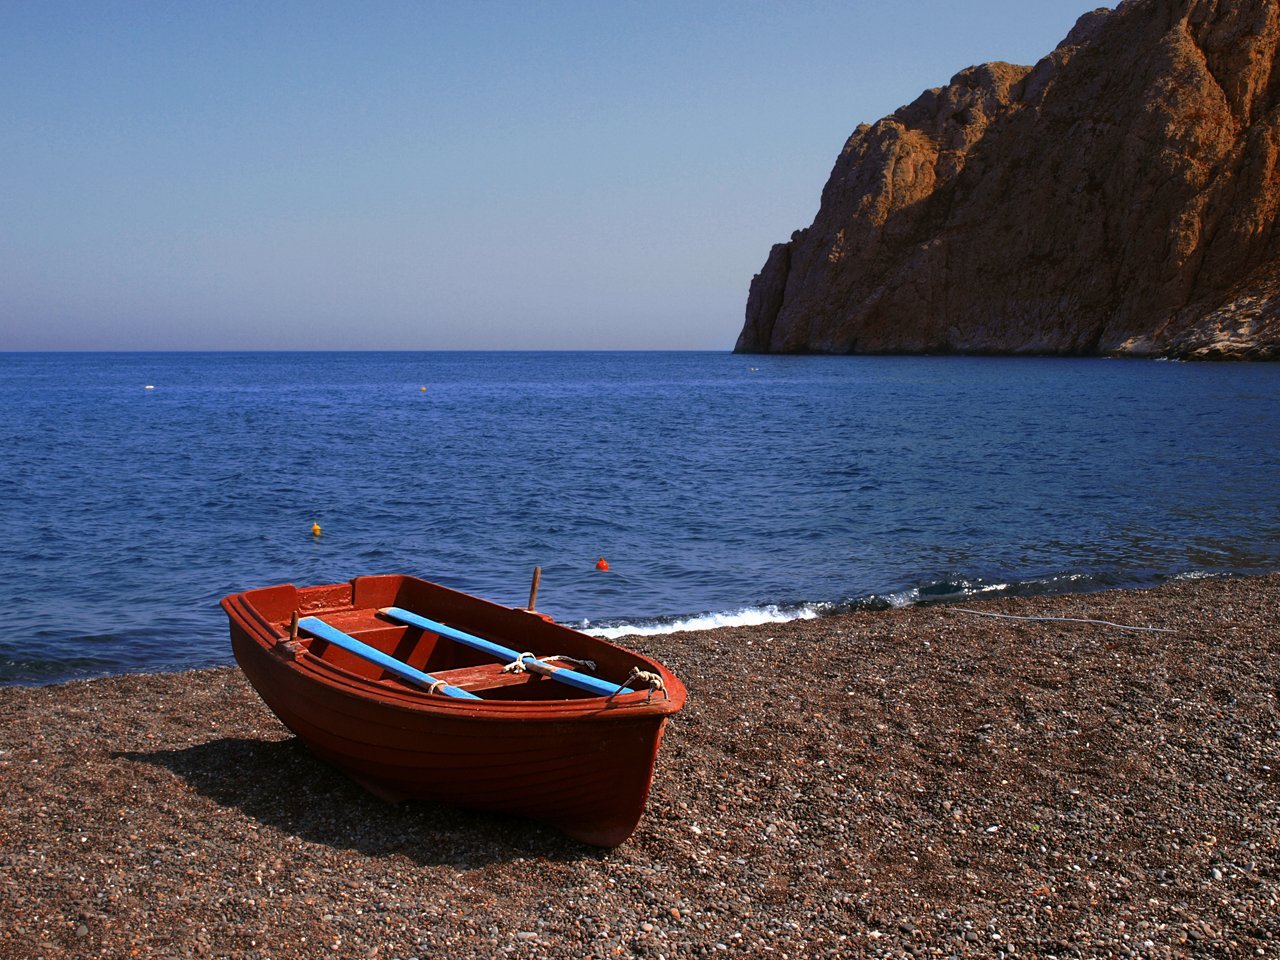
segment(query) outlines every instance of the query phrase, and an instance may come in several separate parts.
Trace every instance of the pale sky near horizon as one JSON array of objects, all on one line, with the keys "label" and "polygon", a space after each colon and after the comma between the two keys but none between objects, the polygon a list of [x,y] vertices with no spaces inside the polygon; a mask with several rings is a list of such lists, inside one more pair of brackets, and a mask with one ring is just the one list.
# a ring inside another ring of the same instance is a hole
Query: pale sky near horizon
[{"label": "pale sky near horizon", "polygon": [[1091,3],[1042,0],[851,2],[399,2],[165,2],[0,0],[0,350],[554,349],[731,349],[741,326],[749,283],[773,245],[811,222],[835,158],[857,123],[875,121],[972,64],[994,60],[1031,64],[1051,51]]}]

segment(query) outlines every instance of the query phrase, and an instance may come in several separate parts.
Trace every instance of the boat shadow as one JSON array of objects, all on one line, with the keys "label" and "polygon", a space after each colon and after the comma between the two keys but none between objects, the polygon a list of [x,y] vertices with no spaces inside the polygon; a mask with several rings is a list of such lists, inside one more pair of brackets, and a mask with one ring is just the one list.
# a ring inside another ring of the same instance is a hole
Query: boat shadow
[{"label": "boat shadow", "polygon": [[312,755],[296,737],[278,741],[226,737],[181,749],[115,752],[113,757],[163,768],[179,777],[199,794],[220,805],[306,841],[373,856],[405,856],[422,866],[437,865],[472,868],[529,857],[558,861],[601,859],[607,851],[571,840],[552,828],[521,819],[415,801],[394,805],[378,799]]}]

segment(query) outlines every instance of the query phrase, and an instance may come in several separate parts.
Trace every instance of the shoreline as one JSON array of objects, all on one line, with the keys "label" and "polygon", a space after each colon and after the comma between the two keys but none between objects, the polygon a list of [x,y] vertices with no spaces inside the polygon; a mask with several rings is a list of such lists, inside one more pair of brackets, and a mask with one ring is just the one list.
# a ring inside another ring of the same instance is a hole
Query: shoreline
[{"label": "shoreline", "polygon": [[[417,804],[389,808],[311,757],[268,712],[234,666],[172,674],[133,674],[0,691],[0,958],[94,956],[340,957],[763,956],[1273,956],[1280,928],[1280,575],[1174,581],[1153,589],[977,599],[620,640],[661,660],[689,685],[689,705],[667,727],[647,813],[631,840],[614,851],[591,850],[537,824]],[[1011,620],[963,613],[958,604],[990,614],[1070,620]],[[1081,619],[1171,631],[1126,630]]]},{"label": "shoreline", "polygon": [[[611,642],[639,643],[641,638],[660,638],[682,634],[788,624],[863,613],[941,606],[953,609],[968,603],[1147,591],[1186,581],[1256,579],[1280,574],[1280,570],[1242,571],[1196,570],[1110,584],[1086,575],[1067,575],[1018,581],[968,579],[926,581],[910,587],[837,600],[788,601],[732,606],[693,613],[640,616],[628,620],[604,618],[593,620],[569,615],[555,617],[561,624]],[[203,662],[166,664],[155,670],[139,670],[123,664],[42,677],[0,675],[0,691],[13,688],[37,688],[139,675],[168,675],[237,667],[227,643],[225,658],[205,658]],[[225,618],[219,611],[216,629],[225,633]]]}]

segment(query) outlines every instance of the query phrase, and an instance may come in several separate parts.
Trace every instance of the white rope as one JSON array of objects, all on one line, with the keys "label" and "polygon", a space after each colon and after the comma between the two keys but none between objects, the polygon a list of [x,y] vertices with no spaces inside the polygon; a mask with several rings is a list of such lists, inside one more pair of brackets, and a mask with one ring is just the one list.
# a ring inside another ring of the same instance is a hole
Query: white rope
[{"label": "white rope", "polygon": [[592,671],[596,669],[595,661],[578,659],[564,655],[556,655],[543,658],[536,658],[530,651],[518,655],[516,659],[502,668],[502,673],[519,673],[530,672],[545,676],[559,668],[552,665],[555,661]]},{"label": "white rope", "polygon": [[574,658],[566,655],[555,655],[550,657],[542,658],[541,662],[548,663],[555,661],[562,662],[594,672],[597,666],[595,661]]},{"label": "white rope", "polygon": [[947,609],[955,612],[987,617],[1025,621],[1039,621],[1068,622],[1101,625],[1113,627],[1118,629],[1152,632],[1176,633],[1173,629],[1142,626],[1126,625],[1103,620],[1063,617],[1039,616],[1021,616],[993,613],[963,608],[948,607]]},{"label": "white rope", "polygon": [[623,682],[614,693],[609,696],[610,700],[623,690],[633,681],[638,681],[645,684],[650,688],[646,702],[651,702],[654,691],[661,691],[666,699],[669,699],[669,695],[665,689],[665,685],[661,675],[634,667]]},{"label": "white rope", "polygon": [[526,672],[527,668],[524,662],[526,658],[537,661],[532,652],[526,652],[518,655],[514,661],[504,666],[501,671],[503,673],[521,673]]}]

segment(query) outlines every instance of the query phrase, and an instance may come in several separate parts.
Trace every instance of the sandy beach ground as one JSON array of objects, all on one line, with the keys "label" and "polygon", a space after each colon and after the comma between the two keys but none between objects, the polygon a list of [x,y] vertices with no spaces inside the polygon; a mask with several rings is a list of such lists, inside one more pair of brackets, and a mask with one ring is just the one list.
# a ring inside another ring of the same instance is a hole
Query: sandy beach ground
[{"label": "sandy beach ground", "polygon": [[386,806],[311,757],[263,706],[236,669],[119,677],[38,688],[0,688],[0,957],[420,957],[1273,956],[1280,952],[1280,575],[1187,581],[1156,589],[964,604],[990,614],[1106,620],[1165,632],[1056,620],[995,619],[940,605],[622,642],[662,659],[690,686],[689,706],[668,725],[647,815],[629,842],[612,852],[587,848],[535,824],[424,805]]}]

